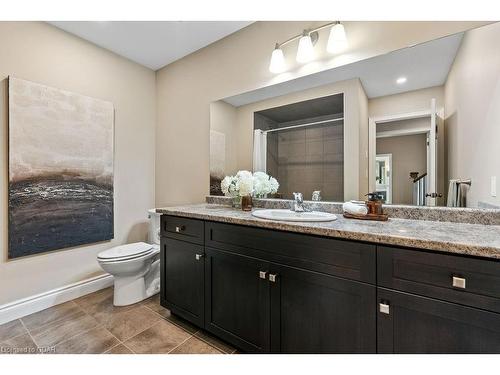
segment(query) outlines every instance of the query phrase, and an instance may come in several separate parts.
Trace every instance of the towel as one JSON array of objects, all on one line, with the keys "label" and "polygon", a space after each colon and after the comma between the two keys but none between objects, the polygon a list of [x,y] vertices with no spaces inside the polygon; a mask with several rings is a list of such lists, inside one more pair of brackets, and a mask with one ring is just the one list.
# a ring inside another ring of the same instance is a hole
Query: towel
[{"label": "towel", "polygon": [[356,215],[365,215],[369,212],[364,202],[354,201],[348,201],[350,202],[345,202],[343,205],[343,212]]},{"label": "towel", "polygon": [[460,184],[460,180],[450,180],[449,185],[447,201],[447,207],[466,207],[466,185],[461,183]]}]

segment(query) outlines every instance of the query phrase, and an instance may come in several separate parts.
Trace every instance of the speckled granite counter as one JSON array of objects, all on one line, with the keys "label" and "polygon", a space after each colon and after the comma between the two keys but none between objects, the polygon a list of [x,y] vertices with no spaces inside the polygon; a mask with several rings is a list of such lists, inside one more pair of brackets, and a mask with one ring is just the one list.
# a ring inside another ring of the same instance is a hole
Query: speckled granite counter
[{"label": "speckled granite counter", "polygon": [[500,226],[494,225],[469,224],[401,219],[390,219],[386,222],[372,222],[346,219],[341,215],[337,215],[337,220],[332,222],[305,223],[267,220],[253,217],[250,212],[246,212],[221,205],[203,203],[194,205],[187,205],[163,208],[158,208],[157,212],[161,213],[206,220],[264,228],[354,240],[383,244],[420,248],[445,252],[500,259]]}]

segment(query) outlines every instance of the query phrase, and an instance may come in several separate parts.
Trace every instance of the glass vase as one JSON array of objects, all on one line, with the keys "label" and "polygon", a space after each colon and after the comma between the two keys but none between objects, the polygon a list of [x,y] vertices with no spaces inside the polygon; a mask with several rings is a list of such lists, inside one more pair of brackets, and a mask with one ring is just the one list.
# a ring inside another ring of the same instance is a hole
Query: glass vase
[{"label": "glass vase", "polygon": [[251,211],[252,209],[252,196],[250,195],[246,195],[241,198],[241,207],[243,211]]},{"label": "glass vase", "polygon": [[241,208],[241,198],[240,196],[236,196],[232,198],[232,207],[235,208]]}]

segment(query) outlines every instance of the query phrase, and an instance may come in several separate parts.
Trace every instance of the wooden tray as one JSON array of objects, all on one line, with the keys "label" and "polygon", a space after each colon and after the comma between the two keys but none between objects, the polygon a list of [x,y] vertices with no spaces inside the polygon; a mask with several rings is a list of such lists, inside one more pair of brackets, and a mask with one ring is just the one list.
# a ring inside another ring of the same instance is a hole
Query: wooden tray
[{"label": "wooden tray", "polygon": [[386,214],[373,214],[359,215],[347,213],[342,213],[345,218],[362,220],[381,221],[387,221],[388,219],[388,215]]}]

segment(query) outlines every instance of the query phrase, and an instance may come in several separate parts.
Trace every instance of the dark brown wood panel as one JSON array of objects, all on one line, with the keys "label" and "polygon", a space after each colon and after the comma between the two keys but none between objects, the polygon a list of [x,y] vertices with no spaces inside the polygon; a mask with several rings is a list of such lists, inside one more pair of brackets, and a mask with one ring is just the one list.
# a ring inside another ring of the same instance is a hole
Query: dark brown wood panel
[{"label": "dark brown wood panel", "polygon": [[[380,246],[377,250],[378,278],[378,285],[389,288],[409,292],[493,311],[500,312],[500,261],[453,255],[427,252],[422,250],[414,250]],[[465,288],[452,287],[453,276],[465,279]]]},{"label": "dark brown wood panel", "polygon": [[376,254],[374,245],[350,241],[337,240],[329,238],[236,225],[211,222],[206,222],[206,245],[211,247],[216,248],[299,268],[307,269],[332,275],[375,284]]},{"label": "dark brown wood panel", "polygon": [[163,237],[161,241],[162,250],[161,255],[162,270],[161,299],[162,305],[170,309],[177,314],[199,326],[203,326],[204,322],[204,250],[203,246]]},{"label": "dark brown wood panel", "polygon": [[376,287],[371,285],[313,272],[272,264],[270,274],[275,276],[275,282],[271,282],[271,343],[273,352],[284,353],[376,353],[376,316],[375,312],[376,298]]},{"label": "dark brown wood panel", "polygon": [[260,260],[209,248],[206,248],[205,277],[205,329],[227,341],[248,352],[267,353],[270,349],[270,307],[269,284],[268,279],[260,277],[260,271],[268,273],[269,263]]},{"label": "dark brown wood panel", "polygon": [[186,241],[203,245],[204,243],[204,221],[200,220],[168,215],[161,215],[161,235],[167,237],[179,240]]},{"label": "dark brown wood panel", "polygon": [[420,296],[378,288],[378,302],[389,305],[389,314],[378,312],[378,353],[419,353],[424,354],[443,353],[500,353],[500,314],[494,313]]}]

